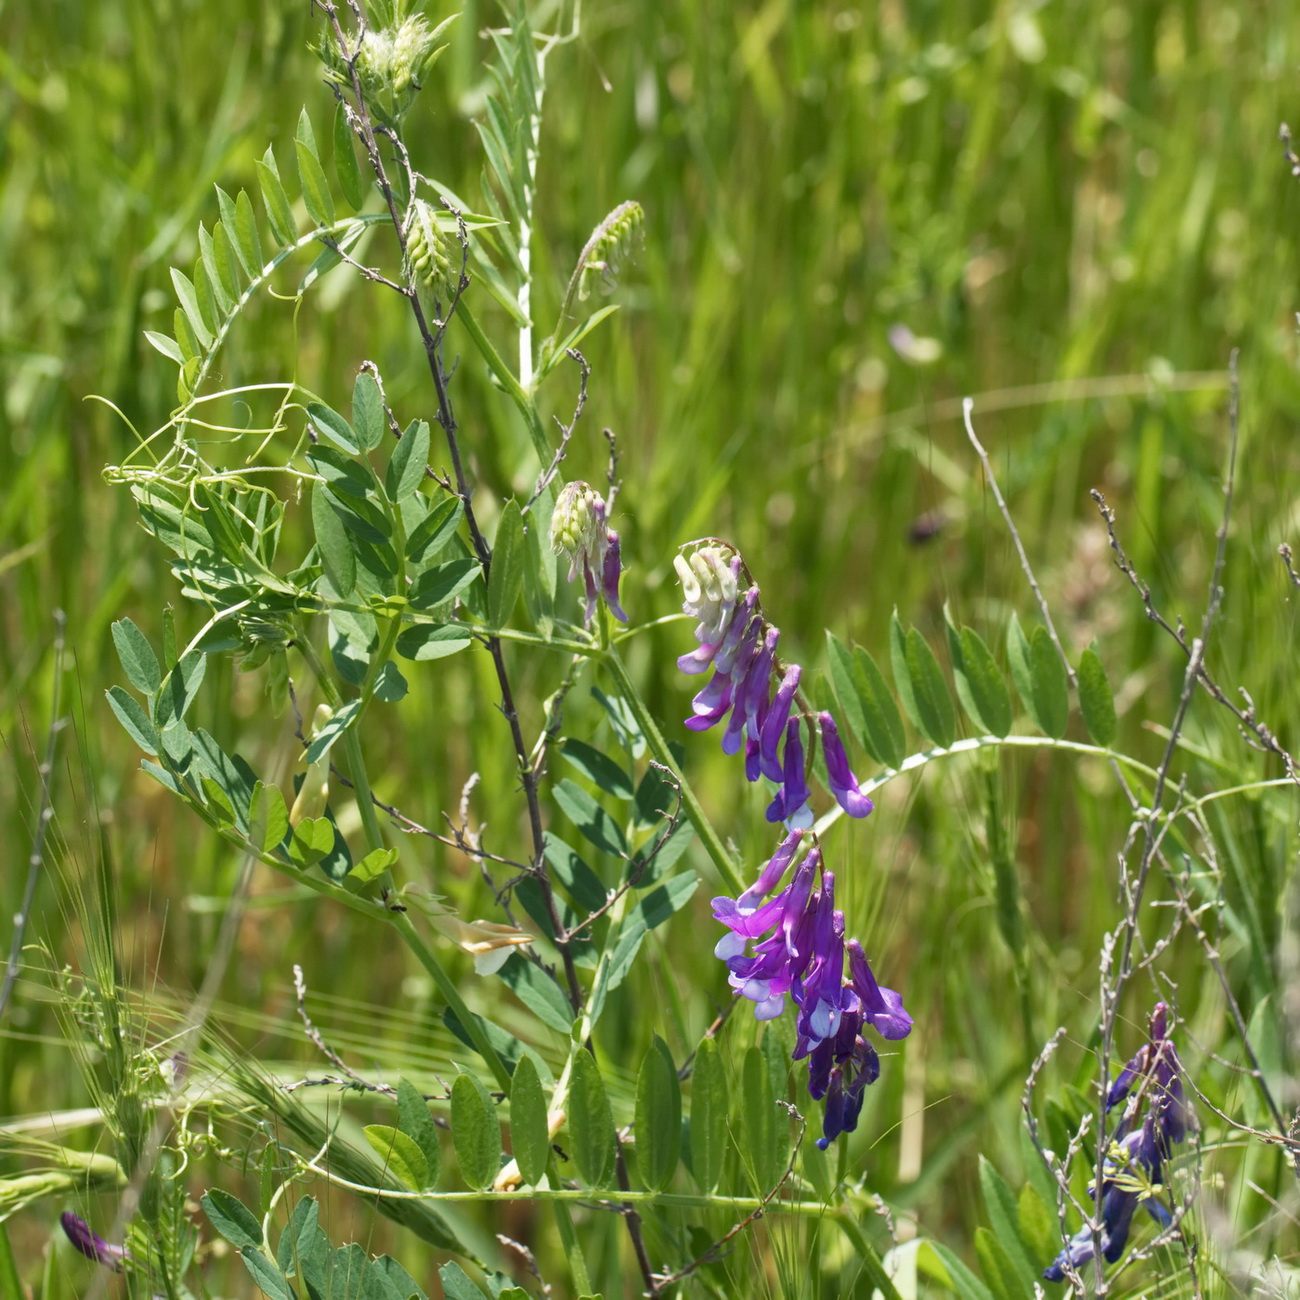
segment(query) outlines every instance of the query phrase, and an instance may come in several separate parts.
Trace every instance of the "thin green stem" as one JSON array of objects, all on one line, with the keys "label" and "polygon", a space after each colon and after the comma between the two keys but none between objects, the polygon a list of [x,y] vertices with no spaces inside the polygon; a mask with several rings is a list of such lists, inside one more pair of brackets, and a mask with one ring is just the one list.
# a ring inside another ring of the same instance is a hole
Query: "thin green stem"
[{"label": "thin green stem", "polygon": [[601,661],[610,671],[637,720],[657,761],[673,772],[680,788],[683,808],[727,887],[738,894],[745,889],[734,860],[715,829],[686,778],[680,771],[677,763],[655,721],[641,697],[616,650],[610,647],[601,657]]},{"label": "thin green stem", "polygon": [[432,978],[439,991],[477,1050],[490,1068],[499,1087],[508,1094],[512,1076],[505,1062],[487,1038],[478,1017],[470,1011],[451,977],[416,930],[405,912],[387,912],[388,919]]}]

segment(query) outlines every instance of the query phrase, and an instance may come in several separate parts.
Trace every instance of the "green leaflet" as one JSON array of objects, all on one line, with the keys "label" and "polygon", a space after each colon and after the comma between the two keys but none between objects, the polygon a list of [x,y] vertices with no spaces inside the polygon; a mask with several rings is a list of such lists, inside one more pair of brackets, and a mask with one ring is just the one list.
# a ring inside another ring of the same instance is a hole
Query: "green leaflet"
[{"label": "green leaflet", "polygon": [[525,551],[522,515],[518,504],[513,498],[506,503],[499,521],[493,545],[487,596],[489,625],[498,628],[505,627],[509,623],[523,586]]},{"label": "green leaflet", "polygon": [[386,1170],[412,1191],[422,1191],[431,1184],[426,1160],[420,1147],[410,1135],[398,1129],[383,1125],[369,1125],[364,1128],[364,1135],[383,1163]]},{"label": "green leaflet", "polygon": [[1102,662],[1094,647],[1088,647],[1082,654],[1078,668],[1078,694],[1081,714],[1088,731],[1098,745],[1109,747],[1113,744],[1117,731],[1117,720],[1111,688]]},{"label": "green leaflet", "polygon": [[728,1133],[728,1088],[726,1074],[715,1040],[707,1036],[698,1046],[691,1078],[690,1146],[691,1174],[703,1193],[711,1193],[718,1185],[726,1152]]},{"label": "green leaflet", "polygon": [[492,1100],[483,1084],[473,1075],[462,1073],[454,1080],[451,1091],[451,1125],[454,1146],[463,1179],[473,1190],[485,1190],[493,1182],[500,1166],[501,1140],[499,1120]]},{"label": "green leaflet", "polygon": [[668,1045],[656,1034],[643,1059],[638,1076],[635,1111],[635,1135],[638,1166],[645,1185],[652,1190],[663,1190],[670,1182],[678,1161],[681,1133],[681,1093],[676,1069]]},{"label": "green leaflet", "polygon": [[614,1159],[614,1133],[612,1116],[603,1081],[595,1061],[585,1047],[575,1049],[571,1073],[568,1123],[572,1158],[584,1183],[594,1188],[604,1187],[612,1174]]},{"label": "green leaflet", "polygon": [[390,457],[385,479],[385,490],[390,501],[396,504],[415,494],[424,480],[430,445],[430,430],[426,421],[417,420],[411,422],[400,440],[396,442]]},{"label": "green leaflet", "polygon": [[524,1183],[536,1185],[544,1175],[550,1154],[547,1104],[536,1066],[526,1053],[520,1059],[512,1077],[510,1097],[510,1130],[512,1150]]},{"label": "green leaflet", "polygon": [[958,697],[963,709],[979,731],[1004,738],[1010,731],[1012,720],[1010,693],[990,650],[978,633],[969,628],[957,629],[945,605],[945,623]]}]

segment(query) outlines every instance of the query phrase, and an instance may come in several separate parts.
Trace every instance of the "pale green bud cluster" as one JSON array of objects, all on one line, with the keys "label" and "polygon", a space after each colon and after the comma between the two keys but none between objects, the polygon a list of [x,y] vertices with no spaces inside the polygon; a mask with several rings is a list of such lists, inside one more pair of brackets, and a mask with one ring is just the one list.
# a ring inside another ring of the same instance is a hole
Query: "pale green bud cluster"
[{"label": "pale green bud cluster", "polygon": [[[357,50],[355,66],[362,93],[374,114],[388,125],[396,126],[411,106],[427,74],[446,46],[437,43],[452,18],[431,29],[422,15],[409,15],[391,26],[365,30]],[[334,79],[345,86],[350,83],[345,60],[336,43],[330,40],[320,51]]]},{"label": "pale green bud cluster", "polygon": [[438,225],[435,211],[425,200],[415,199],[408,212],[406,228],[407,254],[410,276],[418,287],[428,292],[433,298],[448,301],[454,296],[455,278],[447,248],[447,237]]},{"label": "pale green bud cluster", "polygon": [[553,551],[568,558],[571,562],[570,581],[576,576],[576,570],[587,555],[599,549],[605,529],[605,506],[601,497],[586,482],[574,481],[566,484],[559,494],[551,521],[550,538]]},{"label": "pale green bud cluster", "polygon": [[739,595],[739,557],[732,548],[719,544],[709,544],[692,553],[689,557],[679,554],[674,559],[674,566],[682,586],[684,611],[699,621],[706,641],[719,641],[730,620]]},{"label": "pale green bud cluster", "polygon": [[578,290],[579,299],[584,300],[589,296],[592,278],[599,275],[603,291],[613,292],[624,262],[638,249],[644,234],[644,212],[640,204],[634,201],[628,201],[621,204],[608,215],[594,233],[584,263]]}]

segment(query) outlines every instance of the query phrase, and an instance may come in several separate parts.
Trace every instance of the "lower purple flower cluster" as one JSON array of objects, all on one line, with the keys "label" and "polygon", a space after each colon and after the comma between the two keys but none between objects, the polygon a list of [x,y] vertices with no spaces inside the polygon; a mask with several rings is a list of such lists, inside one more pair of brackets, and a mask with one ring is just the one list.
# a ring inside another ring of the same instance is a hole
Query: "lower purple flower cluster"
[{"label": "lower purple flower cluster", "polygon": [[[735,899],[723,896],[713,899],[713,914],[729,931],[715,947],[715,954],[728,965],[730,985],[742,996],[754,1002],[756,1018],[770,1021],[784,1012],[787,994],[797,1009],[795,1060],[809,1059],[809,1095],[826,1103],[822,1135],[817,1144],[824,1150],[839,1134],[856,1129],[865,1090],[880,1074],[877,1050],[862,1036],[868,1024],[884,1039],[897,1040],[909,1035],[913,1023],[897,991],[879,986],[859,941],[844,938],[844,915],[834,904],[834,875],[823,869],[820,846],[814,845],[793,870],[788,884],[777,892],[797,856],[803,832],[796,828],[787,835],[752,886]],[[850,977],[844,979],[846,955]]]},{"label": "lower purple flower cluster", "polygon": [[1171,1211],[1155,1197],[1174,1146],[1186,1136],[1187,1110],[1182,1081],[1182,1067],[1168,1029],[1168,1006],[1159,1001],[1151,1014],[1149,1040],[1127,1063],[1107,1093],[1107,1113],[1123,1102],[1127,1103],[1104,1161],[1100,1195],[1094,1185],[1089,1191],[1101,1206],[1100,1233],[1088,1223],[1068,1242],[1042,1276],[1048,1281],[1060,1281],[1094,1259],[1099,1234],[1102,1258],[1108,1263],[1116,1263],[1125,1249],[1135,1212],[1140,1204],[1164,1228],[1172,1222]]},{"label": "lower purple flower cluster", "polygon": [[[699,621],[694,632],[700,647],[678,659],[678,668],[689,674],[714,674],[692,700],[693,713],[684,725],[701,732],[724,722],[723,751],[734,755],[744,748],[746,777],[752,782],[763,776],[777,784],[777,792],[767,811],[767,820],[805,829],[812,824],[802,717],[794,711],[802,669],[797,663],[781,669],[776,653],[781,632],[763,616],[756,584],[740,591],[744,564],[738,553],[723,544],[710,544],[673,561],[683,587],[684,611]],[[832,715],[823,711],[816,716],[832,794],[849,816],[864,817],[873,810],[873,802],[860,790]],[[774,693],[771,683],[780,676]]]}]

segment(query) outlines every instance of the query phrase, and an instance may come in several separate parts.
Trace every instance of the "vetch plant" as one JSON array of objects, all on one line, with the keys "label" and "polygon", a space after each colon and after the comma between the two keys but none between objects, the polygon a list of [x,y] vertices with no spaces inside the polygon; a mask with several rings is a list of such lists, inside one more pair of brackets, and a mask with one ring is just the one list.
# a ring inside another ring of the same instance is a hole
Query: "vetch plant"
[{"label": "vetch plant", "polygon": [[[1264,1150],[1295,1153],[1296,1140],[1221,947],[1267,915],[1267,900],[1224,887],[1222,802],[1253,802],[1274,784],[1259,775],[1219,788],[1188,718],[1202,698],[1295,780],[1287,746],[1207,666],[1223,593],[1237,435],[1234,393],[1223,517],[1200,635],[1161,613],[1099,496],[1100,520],[1118,565],[1184,669],[1175,715],[1159,721],[1113,695],[1100,646],[1069,653],[966,409],[968,436],[1015,545],[1038,615],[1023,626],[1007,598],[984,600],[999,641],[935,609],[932,636],[880,611],[888,675],[866,647],[827,633],[825,671],[783,637],[738,546],[713,536],[685,542],[644,525],[646,481],[620,482],[618,437],[587,438],[589,389],[618,415],[625,397],[577,348],[624,304],[589,305],[595,289],[616,293],[647,233],[646,209],[611,192],[593,232],[543,229],[537,199],[552,56],[579,39],[577,8],[545,9],[546,33],[521,2],[488,19],[489,70],[470,102],[478,142],[471,196],[413,114],[455,29],[402,0],[314,1],[331,121],[304,107],[291,145],[256,162],[256,193],[218,189],[187,268],[173,268],[171,330],[147,337],[176,368],[176,407],[106,477],[130,492],[143,530],[167,556],[175,583],[152,637],[127,616],[112,626],[124,678],[107,705],[142,753],[142,772],[221,846],[229,869],[208,981],[188,1006],[152,1004],[122,979],[108,887],[68,908],[87,923],[89,958],[77,971],[42,953],[108,1153],[87,1156],[35,1140],[17,1150],[31,1172],[0,1180],[0,1216],[50,1203],[75,1250],[140,1295],[398,1298],[449,1297],[920,1294],[916,1274],[966,1300],[1030,1300],[1043,1280],[1086,1290],[1164,1285],[1215,1245],[1196,1210],[1212,1185],[1188,1096],[1221,1064],[1173,1009],[1190,1004],[1189,964],[1211,990],[1256,1114],[1241,1120],[1215,1080],[1216,1116]],[[1010,772],[1033,754],[1085,772],[1057,811],[1078,816],[1106,782],[1129,820],[1106,870],[1117,915],[1099,950],[1096,990],[1041,940],[1042,893],[1026,887]],[[292,1067],[238,1039],[247,1026],[213,1008],[248,908],[294,906],[291,1009],[313,1065]],[[906,917],[931,905],[899,862],[932,850],[927,810],[881,794],[895,781],[921,792],[947,775],[965,840],[944,871],[966,874],[986,966],[964,968],[915,938]],[[251,309],[289,298],[306,353],[316,317],[347,301],[355,351],[322,380],[263,371],[233,348]],[[1019,1189],[1001,1175],[1016,1153],[928,1145],[926,1112],[949,1103],[992,1115],[1026,1076]],[[976,1167],[989,1226],[975,1236],[976,1271],[943,1240],[921,1193]],[[332,943],[364,957],[363,1032],[328,1026],[308,990],[328,970]],[[924,1084],[927,1053],[951,1037],[971,1056],[994,1020],[1006,1058],[996,1080],[953,1067],[939,1099]],[[1127,1015],[1151,997],[1158,996],[1147,1043],[1111,1078]],[[406,347],[367,360],[369,312],[402,317]],[[971,987],[984,1012],[955,1025],[940,980]],[[396,1015],[411,1061],[384,1060],[373,1026]],[[696,644],[675,661],[695,692],[682,720],[670,667],[689,627]],[[1068,997],[1080,1059],[1070,1071],[1065,1029],[1041,1042]],[[414,762],[396,762],[397,718],[423,729]],[[1158,760],[1130,738],[1139,720],[1161,726]],[[680,613],[659,592],[672,572],[680,581]],[[691,740],[716,729],[723,758]],[[367,309],[323,291],[345,282]]]}]

